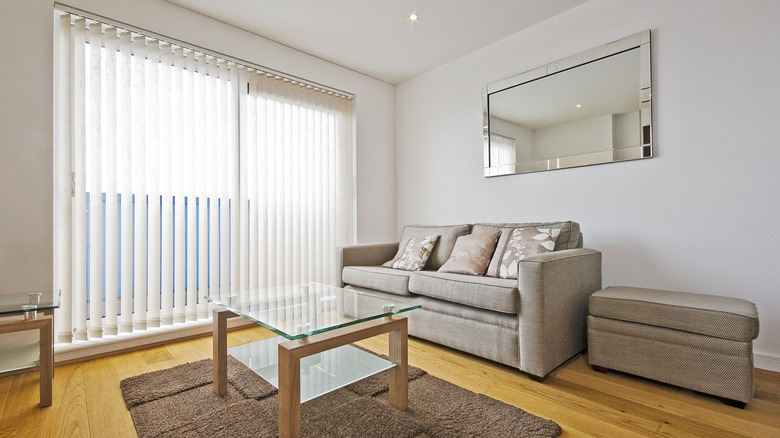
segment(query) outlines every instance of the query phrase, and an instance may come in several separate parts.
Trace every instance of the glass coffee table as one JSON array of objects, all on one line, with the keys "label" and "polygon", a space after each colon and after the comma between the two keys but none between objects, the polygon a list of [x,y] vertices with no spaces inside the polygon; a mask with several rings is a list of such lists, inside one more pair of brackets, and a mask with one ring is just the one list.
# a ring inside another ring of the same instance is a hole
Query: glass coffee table
[{"label": "glass coffee table", "polygon": [[[217,307],[213,310],[214,368],[214,390],[219,396],[227,393],[227,353],[233,356],[278,388],[279,420],[279,437],[300,437],[300,404],[334,390],[382,371],[389,370],[389,394],[390,404],[401,411],[407,409],[407,319],[401,313],[417,309],[420,305],[403,305],[366,293],[315,283],[205,297]],[[272,331],[280,336],[227,349],[227,318],[240,316]],[[389,361],[348,344],[354,342],[389,332]]]},{"label": "glass coffee table", "polygon": [[39,388],[40,392],[40,407],[50,406],[52,402],[52,382],[54,370],[54,353],[53,310],[59,307],[59,294],[49,291],[20,292],[0,294],[0,334],[17,333],[36,329],[39,333],[39,341],[30,341],[23,337],[21,341],[14,339],[10,344],[0,345],[0,376],[39,370],[40,378]]}]

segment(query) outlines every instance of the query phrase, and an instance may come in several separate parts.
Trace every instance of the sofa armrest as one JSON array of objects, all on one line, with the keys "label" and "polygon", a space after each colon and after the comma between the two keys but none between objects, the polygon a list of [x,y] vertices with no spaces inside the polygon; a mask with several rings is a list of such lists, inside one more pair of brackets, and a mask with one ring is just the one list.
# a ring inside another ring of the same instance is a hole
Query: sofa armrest
[{"label": "sofa armrest", "polygon": [[520,329],[519,349],[520,355],[520,369],[536,377],[543,377],[562,363],[585,348],[586,324],[588,301],[591,294],[601,289],[601,267],[602,255],[600,251],[586,248],[577,248],[530,256],[520,261],[518,268],[518,288],[520,295],[519,319]]},{"label": "sofa armrest", "polygon": [[395,255],[398,249],[399,242],[390,242],[388,243],[360,244],[341,247],[337,247],[338,277],[340,286],[344,286],[341,277],[343,270],[345,266],[378,266],[392,259]]}]

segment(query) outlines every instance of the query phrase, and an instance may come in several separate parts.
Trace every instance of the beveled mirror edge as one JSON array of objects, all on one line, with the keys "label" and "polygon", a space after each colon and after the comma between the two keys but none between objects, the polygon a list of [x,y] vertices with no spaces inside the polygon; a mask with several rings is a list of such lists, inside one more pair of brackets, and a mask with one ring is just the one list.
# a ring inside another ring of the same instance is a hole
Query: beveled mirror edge
[{"label": "beveled mirror edge", "polygon": [[[650,45],[650,29],[594,48],[501,80],[490,83],[482,87],[483,113],[483,143],[484,177],[491,177],[576,167],[583,167],[583,164],[567,165],[552,169],[517,171],[506,171],[500,168],[487,166],[490,152],[488,98],[490,94],[550,75],[554,73],[572,68],[632,49],[640,48],[641,90],[640,107],[639,111],[641,127],[641,143],[639,147],[639,157],[592,163],[588,165],[653,158],[652,98],[651,50]],[[574,156],[566,158],[577,158]],[[510,166],[515,167],[516,163]]]}]

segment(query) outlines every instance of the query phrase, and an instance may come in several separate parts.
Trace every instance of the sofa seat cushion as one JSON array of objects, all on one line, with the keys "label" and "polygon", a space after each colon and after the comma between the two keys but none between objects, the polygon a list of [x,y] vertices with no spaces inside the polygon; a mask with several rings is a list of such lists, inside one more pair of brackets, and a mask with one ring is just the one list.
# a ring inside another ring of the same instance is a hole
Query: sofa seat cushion
[{"label": "sofa seat cushion", "polygon": [[398,295],[411,295],[409,288],[410,275],[414,272],[378,266],[347,266],[343,268],[342,277],[343,283],[363,288],[373,289]]},{"label": "sofa seat cushion", "polygon": [[749,342],[757,337],[759,328],[757,308],[752,302],[738,298],[650,289],[612,286],[593,294],[589,302],[589,315],[673,329],[736,341]]},{"label": "sofa seat cushion", "polygon": [[409,283],[409,291],[413,293],[452,302],[495,311],[514,314],[518,312],[519,306],[519,293],[517,287],[517,280],[473,276],[458,274],[421,271],[412,274]]},{"label": "sofa seat cushion", "polygon": [[[419,295],[413,295],[414,303],[422,305],[422,309],[426,311],[464,319],[474,323],[501,327],[510,330],[518,331],[519,321],[516,313],[507,313],[484,309],[460,304],[435,298]],[[408,313],[411,315],[418,310]]]},{"label": "sofa seat cushion", "polygon": [[351,285],[344,285],[345,289],[361,291],[382,298],[387,299],[400,305],[408,306],[421,305],[423,309],[419,309],[403,314],[410,319],[410,323],[425,318],[422,313],[431,314],[429,313],[441,314],[465,320],[464,324],[474,323],[482,325],[499,327],[517,332],[519,325],[518,315],[488,310],[415,294],[403,296],[368,288]]}]

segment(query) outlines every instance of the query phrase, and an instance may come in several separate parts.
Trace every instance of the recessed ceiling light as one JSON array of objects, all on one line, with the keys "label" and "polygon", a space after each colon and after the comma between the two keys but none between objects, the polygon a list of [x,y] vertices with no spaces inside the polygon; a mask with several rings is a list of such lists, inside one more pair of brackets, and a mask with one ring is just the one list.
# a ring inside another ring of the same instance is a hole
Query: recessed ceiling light
[{"label": "recessed ceiling light", "polygon": [[582,104],[576,104],[576,108],[581,108],[582,106]]},{"label": "recessed ceiling light", "polygon": [[415,22],[418,21],[419,17],[419,15],[415,13],[411,13],[408,18],[411,22]]}]

